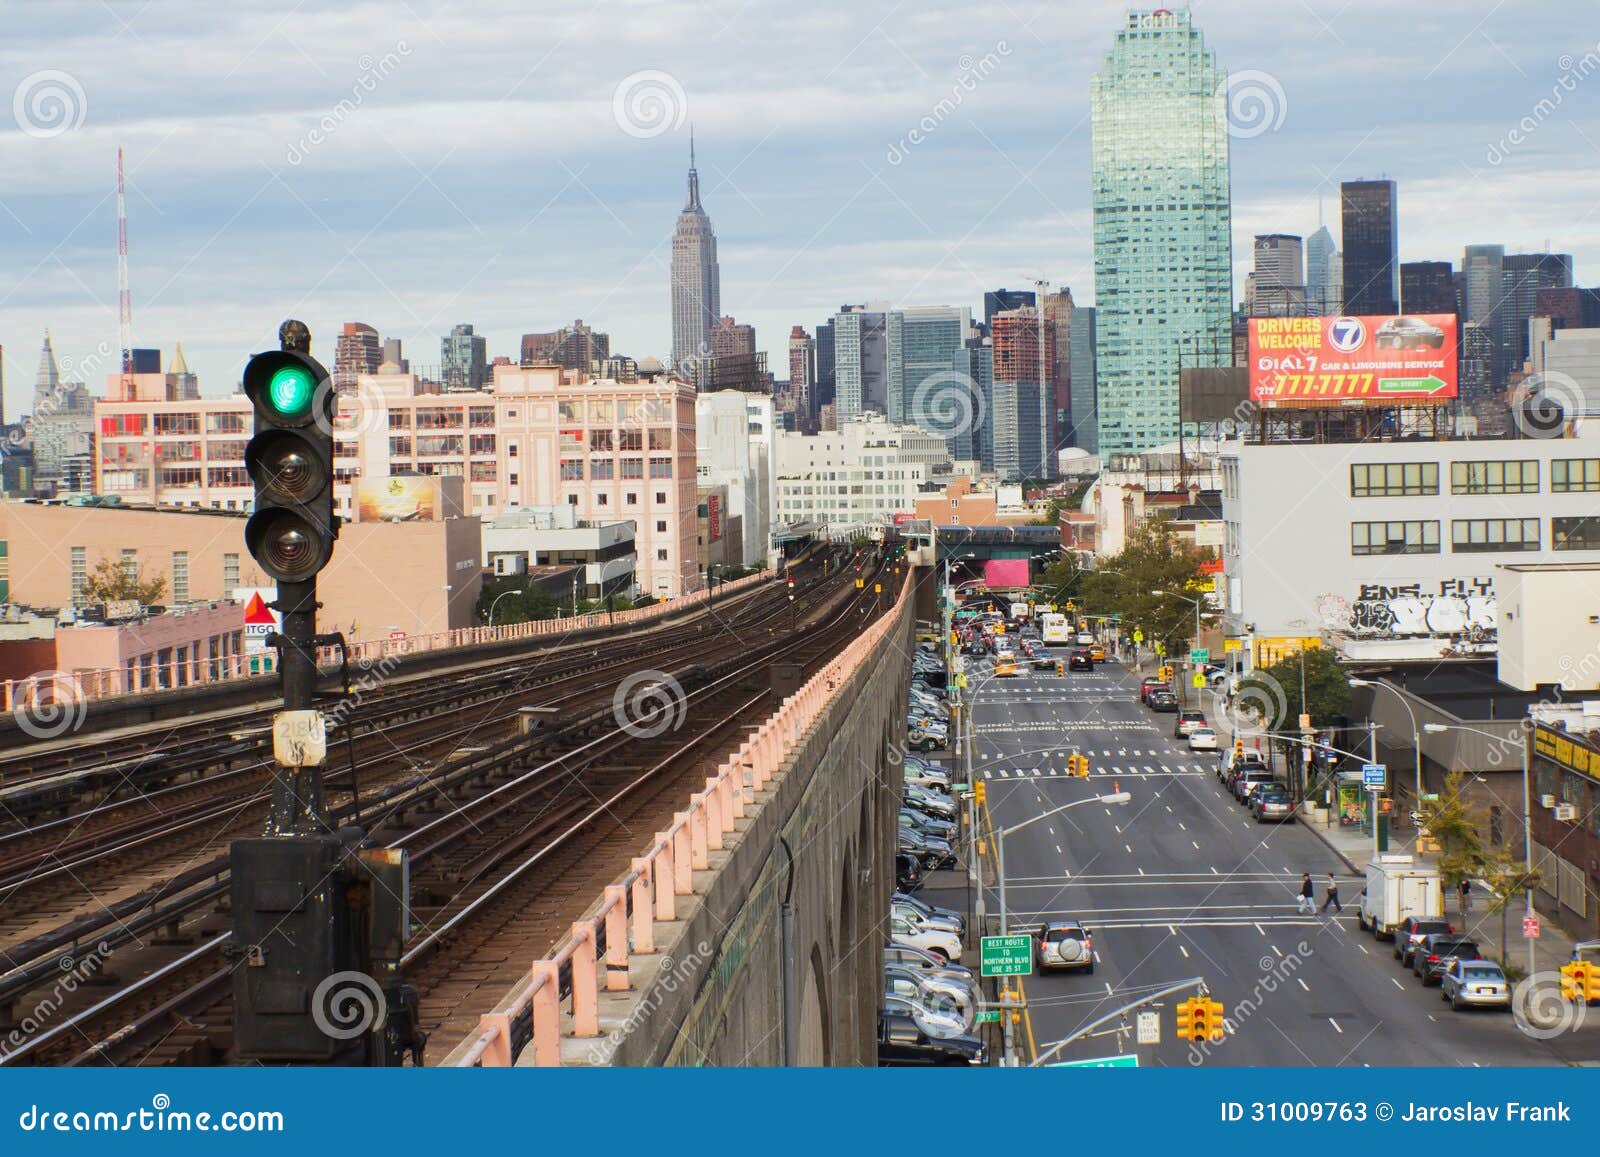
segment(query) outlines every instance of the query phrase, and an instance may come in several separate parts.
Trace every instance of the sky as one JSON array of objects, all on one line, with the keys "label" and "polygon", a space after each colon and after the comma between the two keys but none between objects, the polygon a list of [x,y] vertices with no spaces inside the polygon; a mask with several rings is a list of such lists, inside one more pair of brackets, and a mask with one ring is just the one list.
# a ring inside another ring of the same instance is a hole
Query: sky
[{"label": "sky", "polygon": [[[248,354],[271,346],[282,318],[305,319],[326,362],[340,324],[359,319],[402,341],[415,366],[436,366],[441,335],[465,321],[487,336],[489,355],[516,355],[519,335],[581,319],[611,334],[613,349],[640,359],[669,353],[669,240],[684,197],[690,124],[694,126],[704,202],[719,237],[723,311],[752,324],[780,379],[791,325],[813,327],[846,302],[971,305],[978,314],[983,290],[1046,279],[1093,303],[1088,86],[1128,8],[1105,0],[901,0],[705,3],[690,0],[271,2],[12,0],[0,52],[0,143],[0,325],[8,416],[26,409],[46,328],[67,373],[100,388],[118,361],[114,155],[125,149],[135,345],[171,351],[178,340],[206,395],[231,393]],[[1399,181],[1401,259],[1459,259],[1468,242],[1573,253],[1579,284],[1600,284],[1600,15],[1569,0],[1197,0],[1190,12],[1236,87],[1232,164],[1235,296],[1242,295],[1254,233],[1314,231],[1320,206],[1337,239],[1338,181],[1383,175]]]}]

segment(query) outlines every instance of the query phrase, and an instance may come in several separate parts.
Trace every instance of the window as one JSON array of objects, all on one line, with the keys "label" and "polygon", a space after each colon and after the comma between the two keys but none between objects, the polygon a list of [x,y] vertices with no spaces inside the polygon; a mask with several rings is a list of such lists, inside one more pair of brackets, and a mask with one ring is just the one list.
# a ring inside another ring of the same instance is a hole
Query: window
[{"label": "window", "polygon": [[408,436],[391,436],[389,440],[390,446],[389,452],[393,456],[409,457],[412,453],[412,439]]},{"label": "window", "polygon": [[469,452],[473,455],[491,455],[495,453],[496,447],[496,438],[494,434],[470,434],[469,439]]},{"label": "window", "polygon": [[497,476],[497,463],[493,461],[475,461],[470,464],[469,475],[470,480],[476,482],[494,482]]},{"label": "window", "polygon": [[667,501],[667,492],[657,491],[655,494],[655,502],[658,504],[665,504]]},{"label": "window", "polygon": [[1552,517],[1552,547],[1556,550],[1600,550],[1600,516],[1582,516],[1578,517]]},{"label": "window", "polygon": [[644,466],[643,459],[635,457],[621,459],[621,478],[626,479],[642,479]]},{"label": "window", "polygon": [[518,458],[518,444],[515,442],[510,442],[507,446],[507,455],[511,458]]},{"label": "window", "polygon": [[1391,521],[1387,522],[1356,522],[1351,524],[1351,547],[1353,555],[1375,555],[1439,553],[1439,523],[1435,521]]},{"label": "window", "polygon": [[656,552],[656,560],[660,562],[666,562],[668,557],[668,552],[664,549],[658,549]]},{"label": "window", "polygon": [[174,603],[181,605],[189,602],[189,556],[187,551],[173,551],[172,556],[172,590]]},{"label": "window", "polygon": [[508,475],[508,484],[515,487],[518,483],[519,477],[517,473],[513,472]]},{"label": "window", "polygon": [[136,582],[138,577],[138,551],[133,548],[121,548],[120,557],[122,572],[128,583]]},{"label": "window", "polygon": [[1451,466],[1451,489],[1453,494],[1489,494],[1536,493],[1539,489],[1539,463],[1535,460],[1514,460],[1510,461],[1454,462]]},{"label": "window", "polygon": [[614,448],[613,430],[608,429],[597,429],[589,431],[589,448],[591,452],[604,453],[611,452]]},{"label": "window", "polygon": [[638,496],[637,492],[629,492],[625,494],[625,505],[634,506],[638,504]]},{"label": "window", "polygon": [[609,496],[604,493],[598,493],[596,496],[596,503],[600,506],[605,506],[609,505]]},{"label": "window", "polygon": [[582,480],[584,476],[582,459],[562,459],[560,465],[560,476],[563,481]]},{"label": "window", "polygon": [[82,601],[87,579],[86,547],[75,546],[69,548],[71,592],[72,603],[76,604]]},{"label": "window", "polygon": [[469,425],[476,429],[493,428],[495,424],[495,414],[493,406],[475,406],[469,408]]},{"label": "window", "polygon": [[1430,462],[1414,463],[1351,464],[1351,496],[1358,497],[1437,495],[1439,491],[1439,464]]},{"label": "window", "polygon": [[239,554],[232,552],[223,553],[223,596],[231,599],[233,590],[239,585]]},{"label": "window", "polygon": [[157,413],[154,417],[154,434],[159,435],[182,435],[197,436],[200,431],[199,415],[192,412],[183,413]]},{"label": "window", "polygon": [[1552,492],[1587,492],[1600,491],[1600,459],[1555,459],[1550,462],[1550,488]]},{"label": "window", "polygon": [[613,459],[607,458],[596,458],[590,460],[590,479],[598,481],[612,480],[615,476],[615,463]]},{"label": "window", "polygon": [[388,425],[390,430],[406,430],[411,428],[411,410],[389,410],[388,415]]},{"label": "window", "polygon": [[618,448],[624,451],[643,451],[643,432],[638,429],[625,429],[618,431]]},{"label": "window", "polygon": [[1540,547],[1540,527],[1538,518],[1522,519],[1486,519],[1456,520],[1452,522],[1452,550],[1457,553],[1515,551],[1537,551]]},{"label": "window", "polygon": [[658,457],[652,456],[650,460],[650,477],[654,479],[668,479],[673,476],[672,467],[673,463],[671,457]]},{"label": "window", "polygon": [[664,520],[657,520],[655,524],[656,533],[666,533],[668,528],[668,523]]},{"label": "window", "polygon": [[651,428],[648,433],[649,449],[653,451],[668,450],[672,449],[672,430],[662,428]]}]

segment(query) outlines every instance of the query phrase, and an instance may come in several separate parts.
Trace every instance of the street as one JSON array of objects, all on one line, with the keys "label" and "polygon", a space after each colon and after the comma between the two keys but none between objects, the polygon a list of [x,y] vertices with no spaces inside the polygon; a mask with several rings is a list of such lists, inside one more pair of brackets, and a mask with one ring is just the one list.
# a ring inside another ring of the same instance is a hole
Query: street
[{"label": "street", "polygon": [[[1452,1010],[1392,958],[1390,945],[1356,929],[1355,911],[1363,885],[1316,835],[1297,822],[1258,825],[1218,784],[1215,753],[1193,753],[1173,735],[1174,715],[1152,713],[1137,701],[1138,676],[1115,662],[1063,676],[1023,670],[1018,678],[993,679],[980,662],[974,680],[975,776],[985,780],[991,821],[997,830],[1082,798],[1122,789],[1133,796],[1127,807],[1084,806],[1029,826],[1004,843],[1011,932],[1028,931],[1045,918],[1079,918],[1092,930],[1097,964],[1092,976],[1074,971],[1028,978],[1025,986],[1029,1022],[1020,1029],[1025,1064],[1029,1030],[1037,1052],[1147,991],[1200,975],[1233,1027],[1223,1042],[1202,1045],[1174,1039],[1176,995],[1161,1002],[1161,1044],[1135,1047],[1132,1033],[1075,1041],[1054,1059],[1069,1060],[1136,1052],[1144,1065],[1541,1065],[1600,1060],[1600,1009],[1588,1008],[1584,1027],[1541,1041],[1521,1031],[1508,1012]],[[1329,871],[1338,875],[1345,915],[1297,915],[1295,895],[1302,871],[1312,874],[1320,907]],[[1090,756],[1092,771],[1088,780],[1067,776],[1066,758],[1075,751]],[[997,888],[986,893],[992,928],[1000,906]]]}]

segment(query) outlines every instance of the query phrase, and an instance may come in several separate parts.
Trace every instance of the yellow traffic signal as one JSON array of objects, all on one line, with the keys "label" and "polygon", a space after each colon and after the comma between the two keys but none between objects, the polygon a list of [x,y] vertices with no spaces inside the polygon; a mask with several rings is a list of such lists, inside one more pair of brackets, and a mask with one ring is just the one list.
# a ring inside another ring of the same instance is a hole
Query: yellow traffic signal
[{"label": "yellow traffic signal", "polygon": [[1561,990],[1564,998],[1572,1002],[1585,1003],[1600,1000],[1600,971],[1588,962],[1579,960],[1570,962],[1561,966]]},{"label": "yellow traffic signal", "polygon": [[865,584],[863,578],[857,577],[855,580],[855,585],[856,589],[863,589]]},{"label": "yellow traffic signal", "polygon": [[979,781],[974,786],[974,801],[977,806],[984,806],[986,802],[986,782]]},{"label": "yellow traffic signal", "polygon": [[1176,1033],[1177,1039],[1184,1040],[1198,1039],[1193,1036],[1193,1009],[1198,1000],[1191,998],[1179,1002],[1176,1007],[1177,1018],[1176,1025]]},{"label": "yellow traffic signal", "polygon": [[[1197,1003],[1205,1008],[1207,1015],[1207,1022],[1205,1026],[1209,1033],[1209,1039],[1216,1043],[1225,1040],[1226,1031],[1224,1023],[1225,1010],[1221,1002],[1210,999],[1201,999]],[[1197,1022],[1197,1030],[1201,1027]]]},{"label": "yellow traffic signal", "polygon": [[1080,754],[1073,754],[1068,757],[1068,774],[1078,777],[1087,777],[1089,773],[1089,760],[1087,756]]}]

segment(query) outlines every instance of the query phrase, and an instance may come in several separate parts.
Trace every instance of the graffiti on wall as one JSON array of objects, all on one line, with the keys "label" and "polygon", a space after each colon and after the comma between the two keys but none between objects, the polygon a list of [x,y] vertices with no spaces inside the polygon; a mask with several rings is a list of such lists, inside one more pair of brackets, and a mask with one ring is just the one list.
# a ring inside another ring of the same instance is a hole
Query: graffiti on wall
[{"label": "graffiti on wall", "polygon": [[1362,583],[1352,599],[1336,593],[1319,594],[1314,604],[1323,627],[1365,639],[1440,638],[1468,652],[1492,648],[1497,641],[1497,614],[1492,578],[1441,579],[1436,583]]}]

